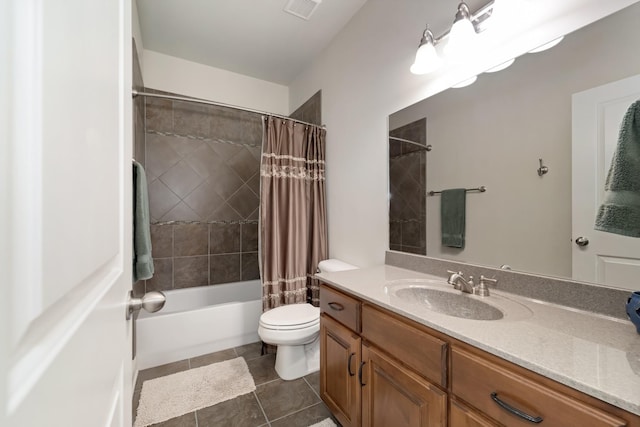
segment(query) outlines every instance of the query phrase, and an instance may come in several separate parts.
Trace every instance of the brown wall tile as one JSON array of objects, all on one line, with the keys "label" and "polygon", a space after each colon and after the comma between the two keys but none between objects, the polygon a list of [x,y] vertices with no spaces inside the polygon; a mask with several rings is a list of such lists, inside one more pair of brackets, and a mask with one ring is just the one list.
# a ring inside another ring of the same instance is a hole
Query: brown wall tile
[{"label": "brown wall tile", "polygon": [[181,224],[174,226],[174,255],[177,257],[200,255],[208,255],[209,227],[207,224]]},{"label": "brown wall tile", "polygon": [[154,225],[152,224],[150,228],[151,232],[152,252],[152,256],[155,258],[173,257],[173,226],[169,225]]},{"label": "brown wall tile", "polygon": [[174,277],[174,287],[175,289],[208,285],[209,281],[208,256],[195,256],[193,257],[178,257],[174,258],[174,264],[175,268]]},{"label": "brown wall tile", "polygon": [[240,254],[215,255],[210,255],[210,275],[211,279],[209,283],[214,284],[226,283],[238,281],[241,279],[240,268]]},{"label": "brown wall tile", "polygon": [[168,290],[173,289],[173,258],[158,258],[154,260],[154,276],[146,281],[146,292]]},{"label": "brown wall tile", "polygon": [[240,252],[241,248],[240,241],[241,224],[214,224],[216,223],[210,225],[210,254],[224,254]]},{"label": "brown wall tile", "polygon": [[241,280],[252,280],[260,278],[259,271],[258,256],[258,252],[245,253],[246,252],[241,254],[241,261],[242,267],[241,276]]},{"label": "brown wall tile", "polygon": [[241,224],[241,252],[258,252],[258,223],[256,222],[254,223],[245,223]]}]

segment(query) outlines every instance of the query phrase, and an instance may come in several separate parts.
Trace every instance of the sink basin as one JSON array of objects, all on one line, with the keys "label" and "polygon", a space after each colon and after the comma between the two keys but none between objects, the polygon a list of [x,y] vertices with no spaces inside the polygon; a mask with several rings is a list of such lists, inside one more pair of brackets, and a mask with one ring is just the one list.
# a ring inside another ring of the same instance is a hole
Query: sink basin
[{"label": "sink basin", "polygon": [[411,286],[413,287],[402,288],[395,291],[395,296],[401,299],[420,303],[430,310],[456,317],[479,320],[498,320],[504,317],[503,312],[491,305],[477,299],[470,298],[470,294],[448,292],[424,287]]},{"label": "sink basin", "polygon": [[462,292],[454,289],[443,280],[418,279],[390,281],[385,287],[385,293],[389,295],[391,304],[413,312],[433,312],[445,315],[464,319],[488,321],[505,320],[520,320],[531,316],[532,312],[525,306],[512,299],[493,292],[490,297],[482,297]]}]

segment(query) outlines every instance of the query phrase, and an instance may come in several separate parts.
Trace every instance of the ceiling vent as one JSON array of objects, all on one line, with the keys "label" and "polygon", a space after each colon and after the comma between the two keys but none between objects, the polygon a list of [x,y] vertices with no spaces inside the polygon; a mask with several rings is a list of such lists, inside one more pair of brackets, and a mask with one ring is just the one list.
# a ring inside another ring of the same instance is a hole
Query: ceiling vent
[{"label": "ceiling vent", "polygon": [[284,11],[291,14],[303,19],[308,20],[320,4],[322,0],[289,0],[287,4],[284,9]]}]

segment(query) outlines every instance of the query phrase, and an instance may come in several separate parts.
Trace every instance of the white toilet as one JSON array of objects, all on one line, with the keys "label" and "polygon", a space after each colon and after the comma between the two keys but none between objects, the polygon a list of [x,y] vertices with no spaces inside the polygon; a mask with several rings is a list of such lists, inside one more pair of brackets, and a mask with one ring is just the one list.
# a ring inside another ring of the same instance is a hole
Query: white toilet
[{"label": "white toilet", "polygon": [[[320,309],[308,303],[281,306],[270,310],[261,315],[259,323],[258,334],[263,342],[268,344],[277,345],[275,369],[279,376],[285,380],[291,380],[299,378],[319,370],[320,360],[320,342],[319,338],[320,322]],[[320,272],[328,272],[355,269],[358,268],[337,260],[324,260],[318,266]]]},{"label": "white toilet", "polygon": [[279,376],[285,380],[293,380],[319,370],[319,349],[320,309],[307,303],[287,305],[275,308],[262,314],[259,323],[258,334],[263,342],[277,346],[275,369]]}]

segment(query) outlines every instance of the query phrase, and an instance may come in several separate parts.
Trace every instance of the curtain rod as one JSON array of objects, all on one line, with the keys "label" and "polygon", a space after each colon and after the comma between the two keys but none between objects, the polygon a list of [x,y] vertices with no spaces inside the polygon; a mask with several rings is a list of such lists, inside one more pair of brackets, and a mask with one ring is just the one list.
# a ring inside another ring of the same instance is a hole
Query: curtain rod
[{"label": "curtain rod", "polygon": [[402,138],[397,137],[389,136],[389,139],[407,143],[414,145],[426,150],[427,151],[431,151],[433,146],[429,145],[424,145],[420,143],[410,140]]},{"label": "curtain rod", "polygon": [[295,119],[285,116],[238,106],[196,98],[185,97],[173,95],[155,94],[156,93],[140,92],[134,89],[132,91],[132,97],[135,98],[138,96],[150,97],[197,103],[216,106],[229,108],[263,115],[264,116],[269,116],[289,120],[298,123],[311,126],[321,127],[326,129],[326,125],[319,125]]}]

